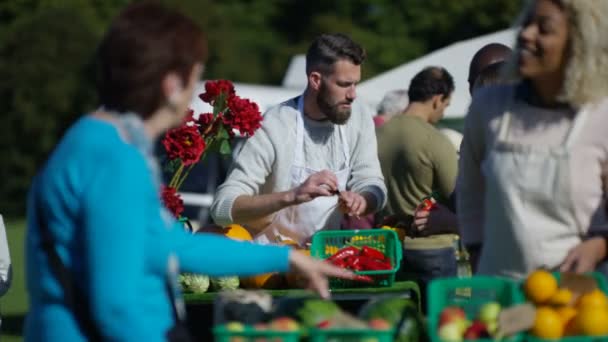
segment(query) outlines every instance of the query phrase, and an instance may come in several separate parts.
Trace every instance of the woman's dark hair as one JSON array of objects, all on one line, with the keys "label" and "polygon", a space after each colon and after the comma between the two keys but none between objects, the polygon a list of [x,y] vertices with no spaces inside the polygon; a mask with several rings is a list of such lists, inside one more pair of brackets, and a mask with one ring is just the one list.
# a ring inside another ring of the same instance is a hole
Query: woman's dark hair
[{"label": "woman's dark hair", "polygon": [[154,2],[142,1],[130,5],[113,20],[98,49],[97,61],[99,66],[98,93],[101,103],[106,109],[121,112],[133,112],[145,119],[158,109],[166,100],[162,93],[161,84],[164,77],[170,72],[176,72],[186,85],[193,67],[197,63],[203,63],[207,57],[207,44],[204,34],[194,22],[184,15]]},{"label": "woman's dark hair", "polygon": [[319,36],[313,41],[308,50],[306,56],[306,70],[307,74],[314,70],[317,70],[324,74],[328,74],[332,72],[334,63],[340,60],[348,60],[356,65],[361,65],[364,61],[366,57],[366,52],[361,46],[346,35],[338,33],[333,34],[324,34]]},{"label": "woman's dark hair", "polygon": [[410,102],[425,102],[436,95],[442,95],[443,98],[449,97],[454,90],[454,82],[452,77],[448,71],[444,68],[431,66],[433,67],[427,67],[414,76],[414,77],[411,81],[408,91],[408,95]]}]

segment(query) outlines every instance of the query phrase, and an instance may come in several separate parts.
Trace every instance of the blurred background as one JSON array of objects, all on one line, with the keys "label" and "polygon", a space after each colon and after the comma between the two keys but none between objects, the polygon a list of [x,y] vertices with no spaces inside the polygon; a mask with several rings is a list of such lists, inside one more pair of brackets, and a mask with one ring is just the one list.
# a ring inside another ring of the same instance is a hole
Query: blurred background
[{"label": "blurred background", "polygon": [[[363,68],[363,79],[357,93],[372,111],[386,91],[407,87],[414,73],[431,64],[445,66],[456,78],[456,98],[442,125],[460,129],[469,99],[465,79],[470,57],[483,44],[497,40],[511,45],[512,31],[507,30],[521,7],[521,0],[331,0],[175,0],[163,2],[182,11],[197,21],[208,35],[210,52],[205,75],[207,79],[223,78],[235,81],[239,95],[257,101],[262,108],[298,95],[303,89],[303,54],[314,37],[324,32],[345,32],[366,48],[368,56]],[[21,323],[27,307],[23,290],[22,241],[24,230],[25,198],[31,179],[65,129],[81,115],[96,108],[94,55],[96,46],[109,22],[130,0],[1,0],[0,5],[0,171],[0,211],[6,219],[16,281],[8,294],[0,300],[0,311],[3,317],[2,341],[20,340]],[[201,165],[185,186],[186,191],[211,193],[225,172],[226,161],[210,158],[209,165]]]}]

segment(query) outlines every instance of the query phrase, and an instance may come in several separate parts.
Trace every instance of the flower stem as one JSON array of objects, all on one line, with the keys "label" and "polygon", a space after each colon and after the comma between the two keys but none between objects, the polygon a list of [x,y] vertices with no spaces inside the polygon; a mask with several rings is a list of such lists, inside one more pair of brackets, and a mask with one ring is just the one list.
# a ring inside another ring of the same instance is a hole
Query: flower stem
[{"label": "flower stem", "polygon": [[177,190],[180,188],[190,172],[196,164],[191,164],[186,171],[177,184],[176,189]]},{"label": "flower stem", "polygon": [[178,187],[178,184],[182,184],[181,183],[179,180],[184,168],[184,164],[180,162],[180,166],[176,171],[172,177],[170,183],[169,182],[169,187],[172,187],[176,189],[177,191]]}]

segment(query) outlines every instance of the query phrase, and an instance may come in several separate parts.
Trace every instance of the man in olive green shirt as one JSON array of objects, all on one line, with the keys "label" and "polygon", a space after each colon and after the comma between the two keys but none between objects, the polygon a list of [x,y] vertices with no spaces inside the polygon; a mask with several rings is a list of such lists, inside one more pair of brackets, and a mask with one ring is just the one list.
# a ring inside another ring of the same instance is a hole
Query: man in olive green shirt
[{"label": "man in olive green shirt", "polygon": [[388,124],[379,128],[377,132],[379,158],[388,191],[388,201],[382,215],[396,218],[406,229],[406,236],[404,240],[404,262],[402,268],[419,280],[424,287],[432,278],[456,275],[457,269],[454,246],[457,240],[457,220],[453,212],[441,203],[437,203],[437,207],[431,211],[419,210],[419,206],[426,197],[434,194],[438,200],[451,198],[457,178],[457,153],[453,145],[434,125],[443,117],[445,108],[449,105],[454,86],[452,77],[445,69],[438,67],[428,67],[421,71],[412,79],[408,92],[410,102],[403,114],[395,116]]}]

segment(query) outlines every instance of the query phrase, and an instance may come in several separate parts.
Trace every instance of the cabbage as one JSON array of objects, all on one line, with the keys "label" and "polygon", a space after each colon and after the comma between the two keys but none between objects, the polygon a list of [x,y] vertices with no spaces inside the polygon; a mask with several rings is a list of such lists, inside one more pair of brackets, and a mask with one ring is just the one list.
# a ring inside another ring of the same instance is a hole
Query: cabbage
[{"label": "cabbage", "polygon": [[199,293],[205,293],[208,289],[210,284],[209,277],[204,275],[201,275],[186,273],[180,274],[178,278],[182,291],[188,292]]},{"label": "cabbage", "polygon": [[230,277],[225,277],[211,278],[210,280],[212,288],[217,291],[224,290],[234,290],[239,288],[239,278],[236,276],[228,276]]}]

